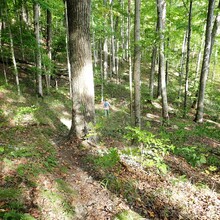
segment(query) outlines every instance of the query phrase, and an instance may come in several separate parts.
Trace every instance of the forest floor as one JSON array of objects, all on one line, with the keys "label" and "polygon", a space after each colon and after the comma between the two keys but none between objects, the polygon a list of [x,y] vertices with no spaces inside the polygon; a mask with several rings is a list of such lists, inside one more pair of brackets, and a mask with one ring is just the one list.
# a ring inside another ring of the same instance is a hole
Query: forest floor
[{"label": "forest floor", "polygon": [[[148,167],[144,162],[148,161],[140,150],[141,146],[133,144],[124,137],[125,127],[129,125],[129,115],[126,111],[126,100],[109,98],[113,107],[109,118],[104,118],[100,103],[97,104],[97,130],[101,140],[95,145],[86,141],[79,143],[65,140],[70,124],[70,102],[65,89],[52,92],[42,100],[32,95],[28,87],[23,89],[23,93],[21,97],[16,96],[16,90],[9,86],[0,86],[0,171],[0,219],[17,219],[66,220],[70,219],[89,220],[113,220],[166,219],[197,219],[220,220],[220,124],[211,120],[204,125],[199,126],[188,120],[174,120],[168,128],[161,128],[160,121],[160,109],[152,105],[148,105],[144,110],[146,128],[156,135],[150,136],[153,146],[161,143],[153,140],[168,139],[168,144],[161,144],[161,151],[164,151],[163,162],[157,158],[161,162]],[[170,150],[168,154],[164,149],[167,145],[174,146],[176,150]]]}]

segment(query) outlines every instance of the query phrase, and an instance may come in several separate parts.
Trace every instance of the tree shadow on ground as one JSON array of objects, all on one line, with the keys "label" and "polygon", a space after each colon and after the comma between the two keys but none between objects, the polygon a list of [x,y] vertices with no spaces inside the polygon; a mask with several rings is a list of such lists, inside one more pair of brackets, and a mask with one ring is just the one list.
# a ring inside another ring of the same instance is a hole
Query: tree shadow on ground
[{"label": "tree shadow on ground", "polygon": [[[139,176],[138,173],[134,174],[125,169],[120,163],[116,165],[116,168],[104,170],[94,165],[94,162],[98,157],[93,154],[95,150],[89,149],[80,149],[80,146],[74,146],[70,144],[67,144],[68,147],[62,148],[61,155],[65,155],[65,157],[74,157],[76,161],[69,160],[72,165],[76,164],[90,176],[101,184],[118,197],[123,199],[132,210],[138,213],[142,216],[147,219],[180,219],[181,217],[184,219],[191,219],[181,212],[181,207],[177,207],[179,206],[166,201],[166,198],[162,197],[158,190],[159,189],[163,191],[163,181],[153,180],[146,176]],[[138,188],[137,184],[140,180],[143,185],[148,186],[145,188]],[[150,186],[153,181],[157,181],[152,184],[155,186]]]}]

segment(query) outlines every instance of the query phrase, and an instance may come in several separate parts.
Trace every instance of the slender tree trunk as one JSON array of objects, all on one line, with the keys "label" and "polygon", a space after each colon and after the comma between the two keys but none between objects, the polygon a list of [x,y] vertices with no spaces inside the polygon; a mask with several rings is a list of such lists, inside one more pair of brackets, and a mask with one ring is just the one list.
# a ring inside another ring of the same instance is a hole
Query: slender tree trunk
[{"label": "slender tree trunk", "polygon": [[182,52],[180,64],[179,80],[179,89],[178,94],[179,106],[180,106],[182,91],[182,86],[183,72],[185,60],[186,49],[187,35],[187,30],[184,35],[182,47]]},{"label": "slender tree trunk", "polygon": [[[154,85],[155,69],[156,65],[157,49],[157,43],[155,40],[153,47],[151,61],[151,66],[150,77],[149,90],[150,96],[150,100],[153,100],[154,96]],[[158,35],[158,22],[157,20],[156,31],[156,35]]]},{"label": "slender tree trunk", "polygon": [[26,1],[22,1],[22,7],[21,5],[22,9],[20,10],[22,10],[21,15],[22,13],[22,19],[28,26],[30,24],[28,11],[27,8]]},{"label": "slender tree trunk", "polygon": [[161,66],[160,68],[161,65],[160,60],[160,56],[158,53],[158,77],[157,86],[158,84],[157,89],[157,98],[161,98],[162,93],[161,95],[162,88],[161,81]]},{"label": "slender tree trunk", "polygon": [[[3,48],[2,50],[3,46],[2,41],[2,36],[1,38],[2,34],[2,25],[3,27],[2,22],[0,22],[0,50],[1,56],[3,67],[4,79],[5,77],[5,83],[8,84],[7,74],[6,71],[4,59]],[[0,10],[1,14],[2,14],[1,8]]]},{"label": "slender tree trunk", "polygon": [[218,7],[218,12],[215,19],[211,35],[211,39],[210,54],[209,59],[211,59],[211,58],[213,47],[215,40],[215,39],[217,32],[218,29],[220,24],[220,2],[219,0]]},{"label": "slender tree trunk", "polygon": [[103,49],[102,45],[102,41],[100,39],[100,52],[101,50],[100,55],[100,67],[101,81],[101,104],[104,100],[104,80],[103,65],[103,54],[102,47]]},{"label": "slender tree trunk", "polygon": [[127,49],[127,53],[129,68],[129,82],[130,98],[130,115],[132,119],[133,107],[133,85],[132,68],[131,51],[130,44],[131,28],[131,0],[128,0],[128,20],[127,37],[127,43],[126,45]]},{"label": "slender tree trunk", "polygon": [[38,3],[34,3],[34,18],[35,30],[35,34],[37,46],[36,63],[37,70],[38,82],[38,94],[42,97],[43,97],[43,93],[42,78],[42,70],[41,53],[40,35],[40,25],[39,21],[40,15],[40,7]]},{"label": "slender tree trunk", "polygon": [[155,73],[156,61],[157,51],[157,47],[155,44],[153,47],[151,60],[151,64],[150,79],[149,89],[150,95],[150,100],[153,100],[154,96],[154,81]]},{"label": "slender tree trunk", "polygon": [[68,28],[69,30],[68,24],[67,9],[67,4],[66,0],[65,1],[65,17],[66,33],[66,46],[67,62],[68,73],[69,81],[69,88],[70,98],[72,98],[72,89],[71,74],[70,60],[69,55],[69,39]]},{"label": "slender tree trunk", "polygon": [[110,0],[111,8],[110,21],[111,19],[111,33],[112,31],[111,40],[111,58],[112,66],[111,73],[111,77],[116,75],[116,70],[115,55],[115,43],[114,28],[114,24],[113,11],[112,7],[113,9],[113,0]]},{"label": "slender tree trunk", "polygon": [[204,25],[204,34],[203,35],[201,44],[198,56],[197,66],[196,67],[196,73],[195,77],[194,86],[196,85],[197,79],[199,74],[200,66],[202,58],[202,48],[204,48],[205,38],[205,31],[206,25]]},{"label": "slender tree trunk", "polygon": [[70,138],[84,139],[90,133],[91,129],[91,123],[94,123],[95,112],[94,97],[94,88],[93,73],[92,60],[90,38],[90,16],[91,0],[67,0],[67,9],[69,29],[69,46],[72,83],[72,125],[69,134]]},{"label": "slender tree trunk", "polygon": [[192,13],[192,0],[190,0],[190,5],[188,21],[188,28],[187,45],[187,52],[186,67],[185,82],[185,86],[184,103],[184,109],[183,116],[184,118],[186,117],[187,105],[188,91],[188,87],[189,81],[188,83],[189,77],[189,69],[190,55],[190,51],[191,47],[190,49],[191,37],[191,29]]},{"label": "slender tree trunk", "polygon": [[216,47],[215,55],[214,64],[212,74],[212,82],[214,82],[216,73],[216,67],[218,63],[218,50]]},{"label": "slender tree trunk", "polygon": [[[8,9],[6,6],[6,17],[8,25],[9,32],[10,44],[11,54],[14,68],[14,72],[16,80],[17,89],[18,93],[18,95],[21,95],[21,93],[19,79],[17,65],[16,59],[15,56],[14,46],[13,37],[11,29],[11,23],[10,19],[8,15]],[[8,4],[5,1],[6,5]]]},{"label": "slender tree trunk", "polygon": [[108,76],[108,42],[106,38],[104,41],[103,47],[104,57],[104,66],[103,64],[104,68],[104,79],[107,80]]},{"label": "slender tree trunk", "polygon": [[210,55],[211,43],[212,27],[212,23],[213,15],[215,4],[215,0],[209,0],[208,12],[207,16],[206,33],[205,44],[203,60],[201,73],[200,80],[199,90],[198,99],[198,104],[194,121],[197,122],[201,123],[203,122],[204,106],[205,91],[208,73],[209,69]]},{"label": "slender tree trunk", "polygon": [[23,35],[22,37],[23,30],[23,26],[22,21],[23,23],[22,16],[22,7],[20,12],[19,27],[19,32],[21,47],[22,59],[25,60],[24,50],[23,41]]},{"label": "slender tree trunk", "polygon": [[47,89],[47,90],[49,94],[50,86],[50,80],[52,72],[52,52],[51,48],[52,40],[52,14],[50,10],[47,10],[47,54],[50,62],[49,65],[48,73],[46,73]]},{"label": "slender tree trunk", "polygon": [[162,110],[163,124],[165,124],[167,123],[169,119],[168,110],[167,91],[166,87],[166,83],[165,64],[165,60],[164,41],[165,21],[166,17],[166,4],[165,0],[157,0],[157,6],[159,22],[158,23],[158,28],[160,40],[159,51],[160,72],[161,80],[161,86],[162,104]]},{"label": "slender tree trunk", "polygon": [[141,98],[141,94],[140,75],[140,69],[141,55],[140,40],[140,14],[141,4],[141,0],[135,0],[135,15],[134,34],[134,71],[133,69],[134,75],[134,101],[135,121],[135,126],[140,128],[141,126],[141,110],[140,106]]}]

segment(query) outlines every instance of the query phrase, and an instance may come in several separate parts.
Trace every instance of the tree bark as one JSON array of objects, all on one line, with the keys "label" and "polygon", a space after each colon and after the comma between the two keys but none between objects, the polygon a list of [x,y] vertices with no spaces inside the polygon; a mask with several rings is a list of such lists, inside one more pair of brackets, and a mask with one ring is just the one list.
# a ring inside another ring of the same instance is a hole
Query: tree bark
[{"label": "tree bark", "polygon": [[47,49],[47,54],[50,62],[48,67],[48,71],[46,74],[47,92],[49,93],[50,87],[50,79],[52,72],[52,52],[51,48],[52,40],[52,15],[51,11],[47,9],[47,37],[46,41]]},{"label": "tree bark", "polygon": [[11,19],[9,17],[8,12],[8,8],[7,3],[5,0],[4,2],[6,5],[5,14],[6,12],[6,20],[8,24],[9,33],[10,43],[10,47],[12,59],[14,68],[14,72],[16,80],[17,90],[19,97],[21,94],[20,85],[18,73],[17,64],[15,56],[14,44],[13,37],[11,29]]},{"label": "tree bark", "polygon": [[185,59],[186,50],[187,34],[187,30],[184,35],[182,47],[182,51],[180,65],[179,80],[179,89],[178,94],[179,106],[180,106],[182,91],[182,82],[183,74]]},{"label": "tree bark", "polygon": [[[4,59],[3,49],[1,48],[3,48],[2,39],[2,27],[3,25],[1,21],[0,23],[0,50],[1,56],[3,67],[4,79],[5,77],[5,83],[8,84],[7,74],[6,71]],[[0,9],[1,14],[2,14],[2,10]]]},{"label": "tree bark", "polygon": [[[155,40],[152,51],[151,64],[150,78],[149,89],[150,96],[150,100],[153,100],[154,96],[154,85],[155,69],[156,65],[157,49],[157,43]],[[157,20],[156,29],[156,36],[158,33],[158,22]]]},{"label": "tree bark", "polygon": [[203,60],[199,86],[198,103],[196,113],[194,121],[197,122],[202,123],[203,121],[204,109],[204,105],[205,91],[208,73],[209,69],[210,57],[211,42],[212,26],[212,22],[215,4],[215,0],[209,0],[208,12],[207,16],[206,31],[205,44]]},{"label": "tree bark", "polygon": [[90,38],[90,14],[91,0],[67,0],[67,9],[69,29],[69,48],[70,56],[72,91],[72,125],[69,134],[70,138],[82,139],[87,138],[91,130],[91,126],[94,122],[95,111],[94,102],[94,88],[93,73],[92,60]]},{"label": "tree bark", "polygon": [[160,78],[161,83],[161,87],[162,103],[162,110],[163,124],[165,124],[167,123],[169,119],[168,110],[167,91],[166,86],[166,82],[165,63],[165,59],[164,40],[165,23],[166,15],[166,4],[165,0],[157,0],[157,8],[159,21],[158,24],[158,28],[160,41],[159,48],[159,62],[160,74],[161,80]]},{"label": "tree bark", "polygon": [[210,54],[209,59],[211,59],[212,52],[215,40],[216,35],[220,24],[220,2],[219,0],[218,7],[218,12],[215,19],[211,35],[211,39]]},{"label": "tree bark", "polygon": [[134,75],[134,101],[135,121],[135,126],[140,128],[141,126],[141,108],[140,110],[141,95],[140,72],[141,53],[140,42],[140,14],[141,4],[141,0],[135,0],[135,15],[134,34],[134,71],[133,69]]},{"label": "tree bark", "polygon": [[126,45],[127,51],[127,55],[126,55],[128,59],[129,69],[129,82],[130,98],[130,116],[132,119],[133,107],[133,85],[132,68],[131,51],[130,44],[131,44],[130,40],[131,30],[131,0],[128,0],[128,21],[127,26],[128,24],[127,33],[127,41]]},{"label": "tree bark", "polygon": [[65,1],[65,17],[66,33],[66,46],[67,62],[68,73],[69,81],[69,88],[70,98],[72,98],[72,90],[71,75],[70,59],[69,56],[69,39],[68,28],[69,30],[67,11],[67,4],[66,0]]},{"label": "tree bark", "polygon": [[188,83],[189,79],[189,69],[190,55],[190,51],[191,47],[190,49],[191,37],[191,29],[192,13],[192,0],[190,0],[189,12],[188,21],[188,28],[187,45],[187,50],[186,67],[185,81],[185,85],[184,102],[184,107],[183,111],[184,109],[183,115],[184,119],[186,117],[187,105],[188,92],[189,82]]},{"label": "tree bark", "polygon": [[39,21],[40,13],[40,8],[39,3],[34,3],[34,20],[35,34],[37,46],[36,59],[36,64],[38,80],[38,94],[42,97],[43,97],[43,93],[42,78],[42,69],[41,52],[40,34],[40,25]]}]

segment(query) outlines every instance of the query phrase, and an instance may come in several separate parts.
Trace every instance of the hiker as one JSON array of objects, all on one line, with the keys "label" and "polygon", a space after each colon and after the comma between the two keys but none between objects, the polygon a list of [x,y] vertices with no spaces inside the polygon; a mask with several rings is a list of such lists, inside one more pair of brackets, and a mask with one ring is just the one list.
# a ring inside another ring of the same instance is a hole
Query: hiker
[{"label": "hiker", "polygon": [[103,104],[103,106],[105,113],[106,118],[108,115],[109,117],[109,110],[111,106],[109,102],[107,100],[106,98]]}]

